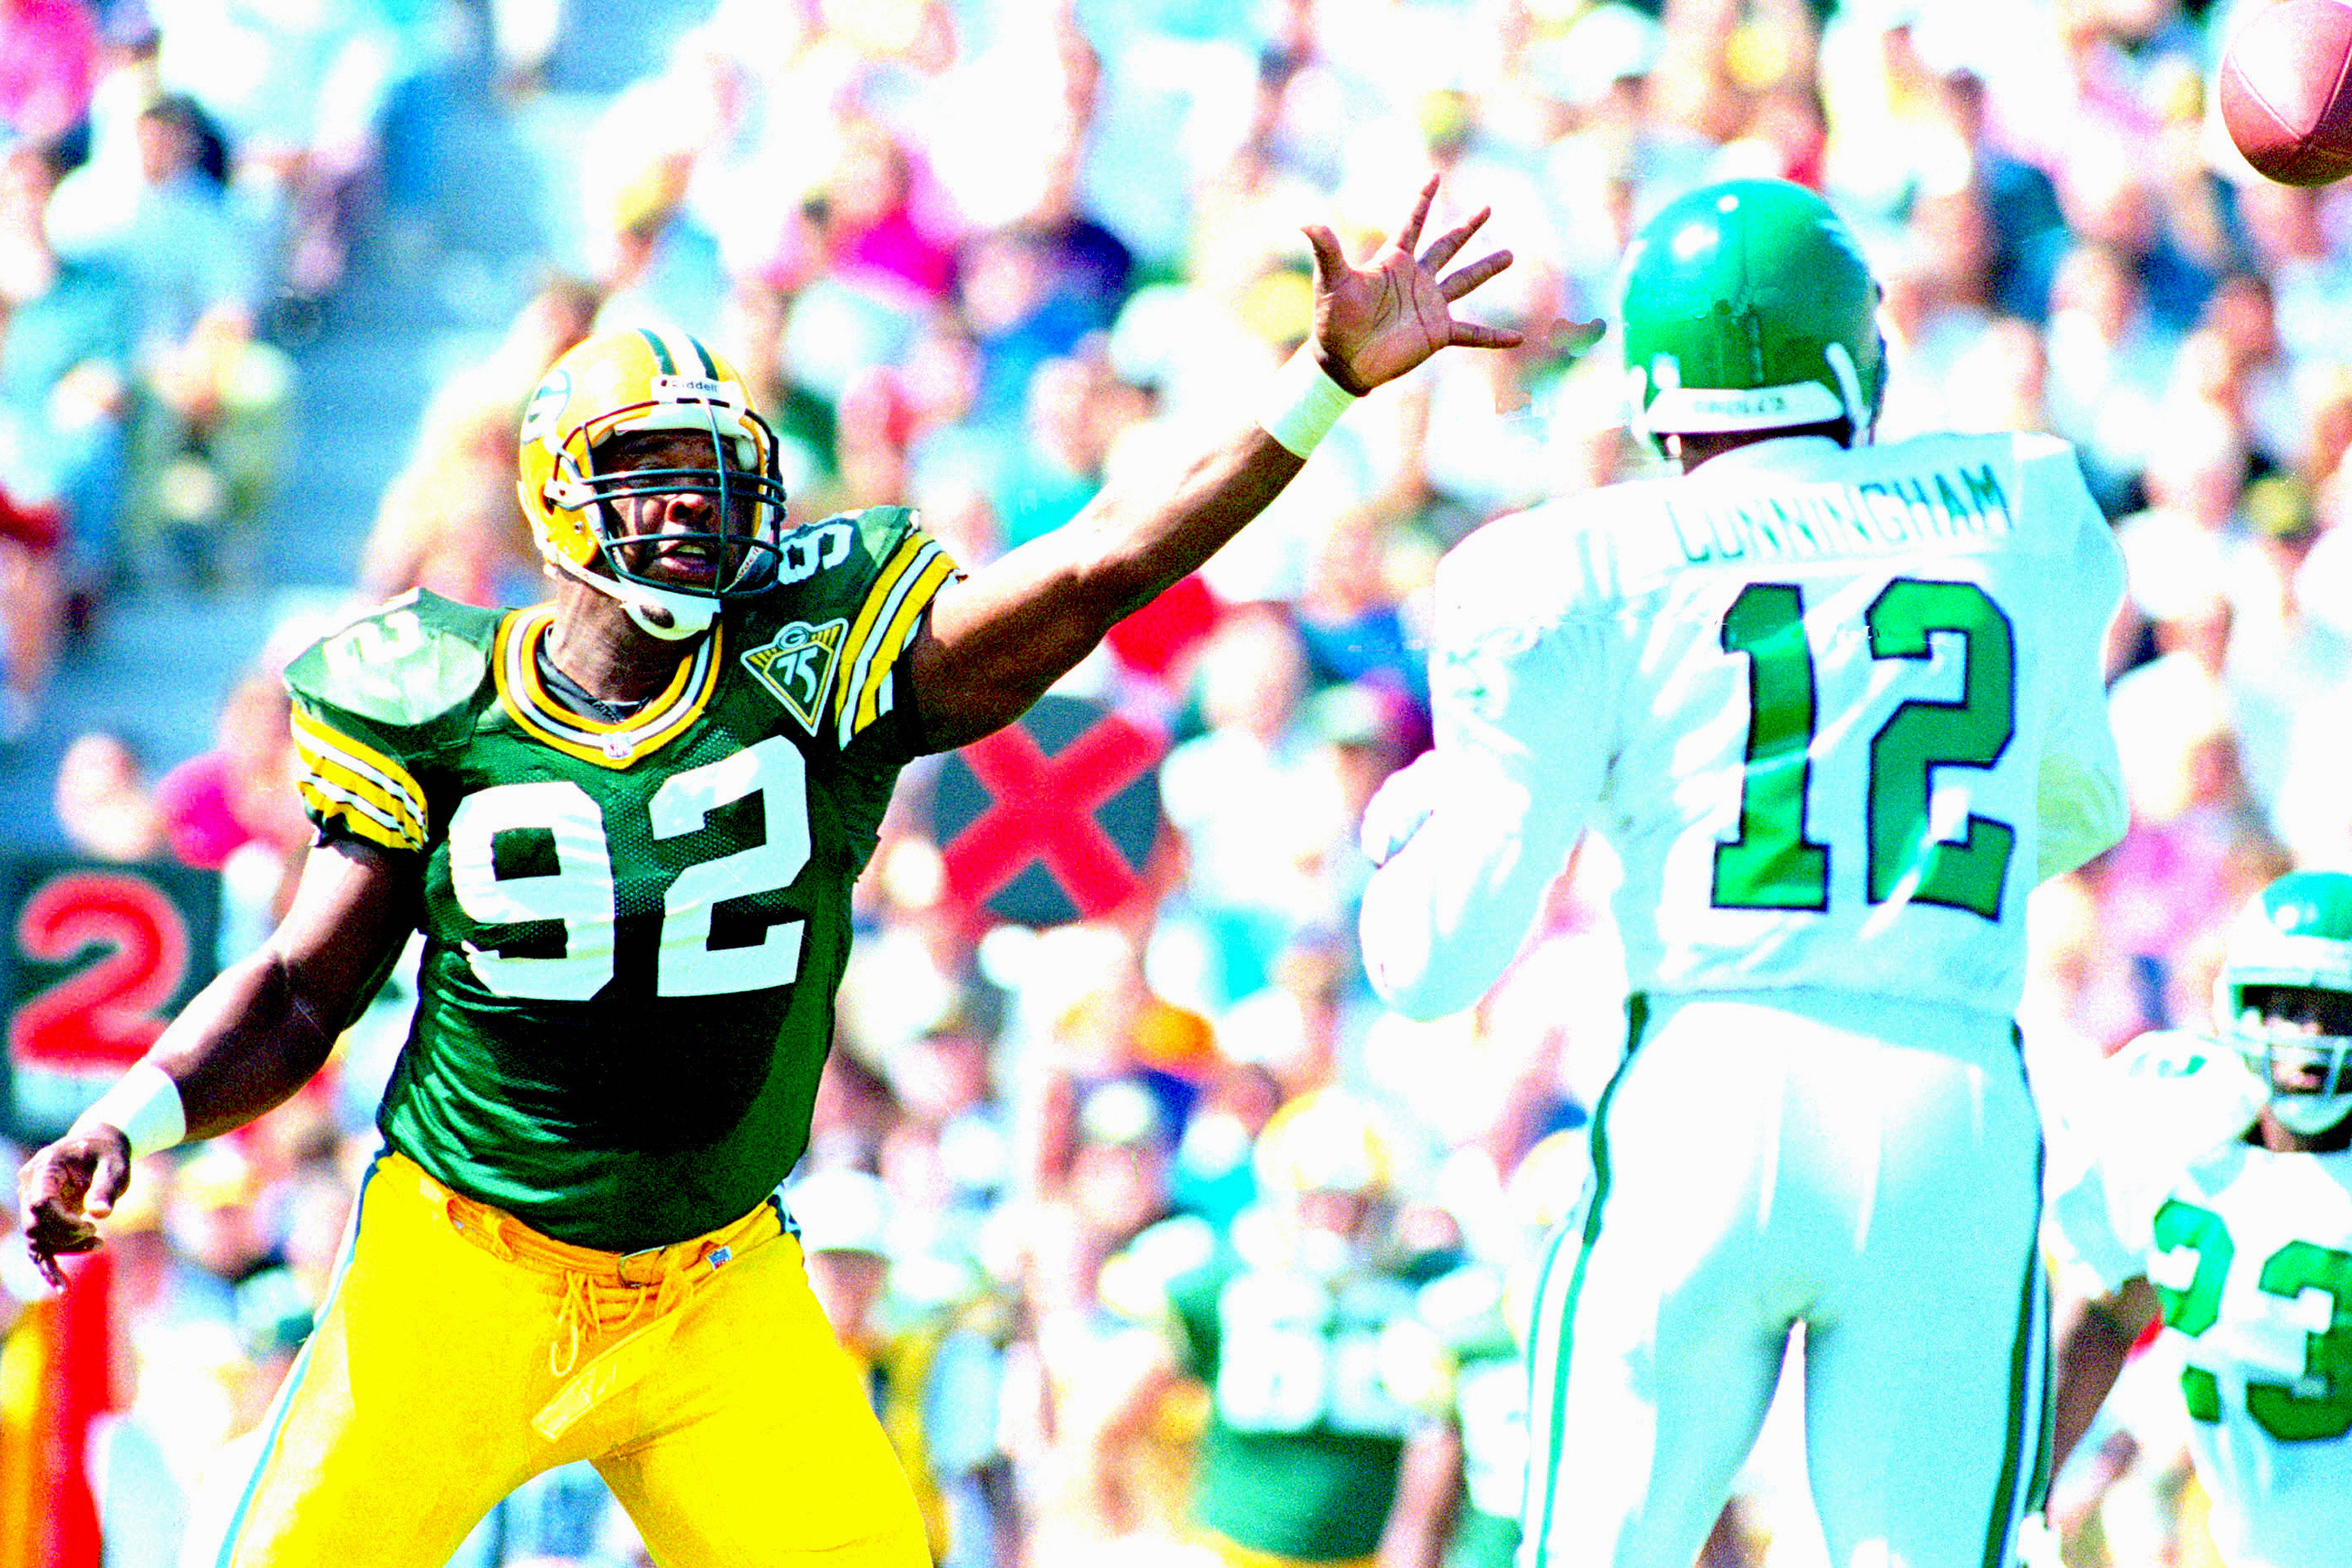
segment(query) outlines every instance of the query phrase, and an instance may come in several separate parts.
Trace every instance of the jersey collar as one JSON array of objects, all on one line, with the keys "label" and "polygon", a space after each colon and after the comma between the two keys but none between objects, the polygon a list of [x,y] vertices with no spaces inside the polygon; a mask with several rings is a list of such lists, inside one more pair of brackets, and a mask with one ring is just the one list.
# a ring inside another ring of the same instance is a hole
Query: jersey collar
[{"label": "jersey collar", "polygon": [[620,724],[606,724],[574,712],[550,695],[539,673],[536,651],[553,622],[552,606],[511,612],[500,624],[494,669],[497,689],[505,710],[526,733],[572,757],[611,769],[625,769],[688,730],[706,708],[718,685],[724,625],[716,625],[698,644],[691,659],[682,660],[670,685],[636,714]]}]

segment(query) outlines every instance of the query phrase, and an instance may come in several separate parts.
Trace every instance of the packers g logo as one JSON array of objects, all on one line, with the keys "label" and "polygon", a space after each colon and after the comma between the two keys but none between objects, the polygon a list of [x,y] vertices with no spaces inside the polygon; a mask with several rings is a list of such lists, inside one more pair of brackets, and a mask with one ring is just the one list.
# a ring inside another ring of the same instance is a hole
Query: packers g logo
[{"label": "packers g logo", "polygon": [[567,371],[559,368],[551,371],[533,392],[523,413],[519,434],[520,443],[526,445],[536,439],[553,450],[561,437],[556,426],[561,413],[570,400],[572,389],[571,379]]},{"label": "packers g logo", "polygon": [[814,732],[848,624],[845,618],[816,624],[802,622],[789,622],[767,643],[741,653],[742,664],[811,734]]}]

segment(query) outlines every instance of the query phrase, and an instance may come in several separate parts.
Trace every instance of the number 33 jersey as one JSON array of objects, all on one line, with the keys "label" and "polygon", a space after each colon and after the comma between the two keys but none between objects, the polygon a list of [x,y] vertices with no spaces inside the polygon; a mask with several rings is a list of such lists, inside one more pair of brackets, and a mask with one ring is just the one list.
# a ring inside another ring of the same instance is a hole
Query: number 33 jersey
[{"label": "number 33 jersey", "polygon": [[378,1116],[385,1139],[441,1180],[567,1242],[622,1251],[676,1241],[740,1218],[774,1187],[802,1154],[850,940],[850,888],[868,858],[898,771],[920,745],[898,661],[954,564],[898,508],[877,508],[801,529],[788,540],[782,587],[727,611],[656,698],[620,724],[584,718],[551,696],[538,662],[553,617],[549,607],[499,613],[411,594],[327,639],[289,667],[304,806],[324,839],[355,839],[418,859],[425,944],[417,1014]]},{"label": "number 33 jersey", "polygon": [[1489,524],[1449,554],[1436,578],[1432,674],[1438,748],[1391,784],[1367,817],[1367,842],[1399,843],[1367,891],[1362,932],[1373,980],[1401,1009],[1425,1018],[1473,1002],[1513,956],[1583,827],[1599,831],[1624,863],[1614,905],[1633,989],[1681,993],[1801,988],[1909,997],[2006,1016],[2022,988],[2024,895],[2040,878],[2075,866],[2120,837],[2126,815],[2101,677],[2100,645],[2123,589],[2120,556],[2064,443],[2035,435],[1934,436],[1847,450],[1818,436],[1766,440],[1716,457],[1687,476],[1624,483]]},{"label": "number 33 jersey", "polygon": [[2211,1531],[2225,1561],[2241,1568],[2328,1568],[2344,1562],[2352,1534],[2352,1153],[2275,1153],[2246,1139],[2263,1090],[2229,1048],[2176,1033],[2143,1037],[2102,1068],[2061,1135],[2054,1138],[2050,1221],[2057,1249],[2082,1292],[2102,1295],[2141,1275],[2156,1286],[2165,1327],[2152,1353],[2179,1364],[2192,1458],[2211,1498]]}]

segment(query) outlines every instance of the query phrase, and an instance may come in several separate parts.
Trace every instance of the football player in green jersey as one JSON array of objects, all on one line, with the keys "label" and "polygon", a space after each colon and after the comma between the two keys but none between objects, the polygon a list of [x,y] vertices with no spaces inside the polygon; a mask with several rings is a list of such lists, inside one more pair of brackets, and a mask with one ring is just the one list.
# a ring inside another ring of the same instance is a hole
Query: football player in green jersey
[{"label": "football player in green jersey", "polygon": [[[1102,1291],[1114,1307],[1156,1328],[1108,1379],[1118,1385],[1107,1429],[1130,1432],[1183,1377],[1196,1380],[1211,1392],[1190,1511],[1204,1544],[1224,1568],[1360,1568],[1408,1559],[1391,1512],[1412,1437],[1429,1423],[1416,1403],[1422,1385],[1396,1375],[1428,1368],[1439,1349],[1413,1320],[1417,1281],[1389,1246],[1398,1141],[1390,1123],[1368,1103],[1343,1090],[1321,1089],[1292,1100],[1265,1124],[1254,1153],[1261,1197],[1221,1239],[1194,1218],[1181,1218],[1106,1270]],[[1435,1530],[1419,1530],[1430,1548],[1418,1561],[1434,1561]]]},{"label": "football player in green jersey", "polygon": [[425,936],[418,1013],[378,1119],[387,1147],[370,1173],[330,1302],[284,1390],[220,1559],[222,1564],[439,1564],[496,1500],[533,1473],[578,1458],[594,1460],[665,1564],[741,1566],[831,1551],[843,1562],[923,1562],[922,1524],[870,1408],[810,1294],[788,1218],[770,1195],[802,1154],[849,937],[848,899],[900,766],[1010,723],[1129,612],[1200,564],[1282,489],[1341,409],[1448,345],[1511,346],[1517,334],[1455,320],[1450,307],[1509,263],[1500,251],[1444,275],[1484,214],[1421,246],[1433,178],[1396,235],[1360,268],[1317,225],[1314,337],[1275,382],[1263,416],[1174,479],[1108,489],[1073,523],[964,578],[901,508],[876,508],[787,531],[772,436],[731,367],[695,340],[655,330],[600,334],[560,360],[530,399],[521,423],[521,497],[557,589],[550,605],[498,614],[415,595],[355,622],[289,667],[305,805],[320,835],[278,931],[202,993],[115,1089],[19,1172],[23,1223],[37,1263],[59,1284],[58,1256],[93,1248],[137,1154],[229,1131],[287,1098],[316,1070],[415,930]]}]

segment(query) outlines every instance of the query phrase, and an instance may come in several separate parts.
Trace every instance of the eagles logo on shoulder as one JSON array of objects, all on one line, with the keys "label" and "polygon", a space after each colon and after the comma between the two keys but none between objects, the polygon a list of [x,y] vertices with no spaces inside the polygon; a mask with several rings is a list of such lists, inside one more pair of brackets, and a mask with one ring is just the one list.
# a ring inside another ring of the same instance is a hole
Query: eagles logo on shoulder
[{"label": "eagles logo on shoulder", "polygon": [[740,655],[744,665],[810,733],[814,734],[848,626],[846,619],[836,619],[819,624],[795,621],[783,626],[770,642]]}]

